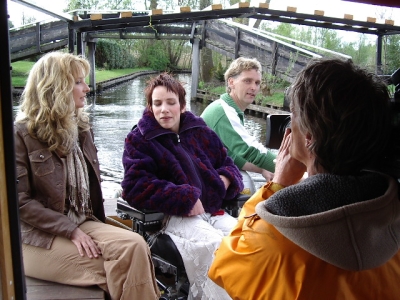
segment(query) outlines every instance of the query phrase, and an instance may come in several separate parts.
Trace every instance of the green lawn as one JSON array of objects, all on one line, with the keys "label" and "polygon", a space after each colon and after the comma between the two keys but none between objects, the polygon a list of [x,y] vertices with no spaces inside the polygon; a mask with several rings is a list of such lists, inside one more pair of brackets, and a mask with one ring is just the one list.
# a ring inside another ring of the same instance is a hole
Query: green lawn
[{"label": "green lawn", "polygon": [[277,106],[283,106],[284,100],[284,92],[279,91],[275,91],[272,96],[266,96],[262,98],[261,103],[262,106],[266,106],[267,104]]},{"label": "green lawn", "polygon": [[11,78],[12,80],[12,86],[15,87],[21,87],[25,86],[27,77],[29,71],[32,67],[34,63],[35,62],[23,61],[19,61],[11,64],[12,68]]},{"label": "green lawn", "polygon": [[[284,92],[278,91],[277,91],[271,96],[262,96],[261,94],[256,98],[260,98],[258,101],[259,105],[263,106],[270,105],[279,106],[283,106],[284,94]],[[209,91],[210,93],[219,95],[225,93],[226,89],[225,84],[224,86],[220,86],[212,88]]]},{"label": "green lawn", "polygon": [[[29,61],[18,61],[11,64],[12,66],[12,87],[24,87],[26,83],[27,76],[34,63]],[[129,69],[108,70],[96,69],[95,73],[96,81],[97,83],[126,75],[136,72],[140,71],[149,70],[148,68],[127,68]]]}]

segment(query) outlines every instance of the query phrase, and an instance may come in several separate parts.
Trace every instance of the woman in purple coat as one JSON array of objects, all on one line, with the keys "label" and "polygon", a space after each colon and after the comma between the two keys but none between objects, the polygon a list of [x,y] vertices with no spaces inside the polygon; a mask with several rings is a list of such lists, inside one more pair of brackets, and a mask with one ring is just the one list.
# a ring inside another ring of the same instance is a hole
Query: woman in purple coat
[{"label": "woman in purple coat", "polygon": [[182,256],[191,286],[190,291],[192,299],[202,299],[208,269],[212,261],[214,251],[219,245],[223,236],[227,234],[236,223],[236,219],[225,213],[221,209],[223,199],[233,199],[243,188],[242,177],[239,170],[234,164],[219,138],[205,123],[202,119],[187,111],[185,97],[186,93],[181,83],[166,72],[150,80],[145,90],[147,106],[138,124],[127,136],[123,155],[124,177],[122,184],[122,198],[135,208],[158,210],[168,216],[165,231],[173,240]]}]

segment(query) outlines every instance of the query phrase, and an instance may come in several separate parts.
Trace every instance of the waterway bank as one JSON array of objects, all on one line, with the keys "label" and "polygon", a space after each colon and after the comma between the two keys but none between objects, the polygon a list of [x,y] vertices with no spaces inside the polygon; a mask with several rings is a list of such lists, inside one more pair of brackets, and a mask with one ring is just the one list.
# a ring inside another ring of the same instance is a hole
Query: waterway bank
[{"label": "waterway bank", "polygon": [[[150,71],[140,71],[129,74],[123,76],[111,78],[110,79],[101,81],[96,83],[96,93],[100,93],[105,90],[113,87],[117,85],[134,79],[140,76],[144,76],[159,73],[159,71],[154,71],[148,70]],[[24,87],[23,86],[21,87],[12,87],[12,92],[13,96],[20,96],[23,91]],[[181,70],[173,72],[176,73],[181,73],[179,74],[191,73],[191,71],[189,70]],[[91,96],[95,94],[93,90],[92,88],[92,90],[89,94],[89,96]]]},{"label": "waterway bank", "polygon": [[[130,74],[114,78],[96,83],[96,93],[92,92],[89,93],[89,96],[93,96],[95,94],[101,94],[103,91],[116,86],[123,83],[134,79],[138,77],[143,76],[160,73],[159,71],[138,71]],[[266,119],[268,115],[273,114],[286,114],[289,112],[284,111],[282,107],[271,105],[263,106],[252,104],[250,104],[245,111],[245,113],[253,116],[261,118]],[[208,104],[215,100],[219,98],[219,95],[198,89],[194,101]],[[24,87],[12,87],[12,93],[14,97],[19,97],[23,91]],[[189,70],[180,70],[173,73],[189,74],[192,72]]]}]

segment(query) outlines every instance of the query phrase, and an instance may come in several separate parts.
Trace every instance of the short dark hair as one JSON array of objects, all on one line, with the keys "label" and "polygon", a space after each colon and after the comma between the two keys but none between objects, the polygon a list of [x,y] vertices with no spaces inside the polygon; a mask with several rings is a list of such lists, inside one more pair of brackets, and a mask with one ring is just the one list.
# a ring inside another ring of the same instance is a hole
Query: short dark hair
[{"label": "short dark hair", "polygon": [[170,73],[164,72],[155,77],[151,78],[147,83],[147,85],[144,91],[145,92],[146,104],[147,108],[151,110],[152,102],[152,94],[154,90],[157,86],[162,86],[166,87],[167,91],[170,91],[174,93],[178,96],[181,109],[186,108],[186,92],[181,82],[174,78]]},{"label": "short dark hair", "polygon": [[309,133],[312,137],[312,143],[308,149],[316,155],[315,167],[330,173],[340,175],[357,173],[363,169],[374,168],[378,161],[385,153],[391,133],[390,98],[386,84],[375,75],[355,65],[351,60],[329,59],[313,59],[304,69],[300,71],[290,89],[289,94],[291,101],[291,108],[298,112],[300,130],[304,133]]}]

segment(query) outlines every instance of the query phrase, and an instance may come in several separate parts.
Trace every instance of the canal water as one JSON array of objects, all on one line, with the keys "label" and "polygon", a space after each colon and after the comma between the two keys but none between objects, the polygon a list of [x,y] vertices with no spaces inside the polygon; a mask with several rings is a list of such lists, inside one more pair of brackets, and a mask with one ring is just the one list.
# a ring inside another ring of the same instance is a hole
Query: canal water
[{"label": "canal water", "polygon": [[[102,186],[105,198],[112,198],[120,186],[123,176],[122,156],[125,138],[131,129],[139,120],[145,107],[144,90],[148,76],[141,76],[132,80],[103,91],[103,93],[88,97],[86,109],[90,116],[94,133],[96,147],[98,148],[98,153],[103,181]],[[249,132],[257,138],[261,143],[265,144],[265,131],[266,123],[265,119],[255,117],[247,115],[246,117],[245,126]],[[191,74],[180,74],[176,77],[184,84],[187,94],[187,109],[197,115],[201,114],[207,104],[202,102],[190,101]],[[20,101],[16,98],[14,100],[14,113],[17,109]]]}]

